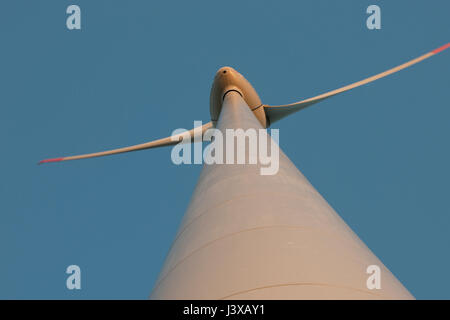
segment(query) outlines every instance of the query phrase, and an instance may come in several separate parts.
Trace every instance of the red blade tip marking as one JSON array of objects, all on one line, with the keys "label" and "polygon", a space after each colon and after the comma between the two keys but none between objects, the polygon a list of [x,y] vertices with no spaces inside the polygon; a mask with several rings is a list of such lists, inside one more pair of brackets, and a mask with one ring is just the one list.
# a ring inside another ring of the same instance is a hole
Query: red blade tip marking
[{"label": "red blade tip marking", "polygon": [[47,159],[39,161],[38,165],[39,164],[40,164],[52,162],[58,162],[64,160],[63,156],[62,158],[57,158]]},{"label": "red blade tip marking", "polygon": [[432,51],[432,53],[436,54],[446,49],[450,48],[450,43],[448,43]]}]

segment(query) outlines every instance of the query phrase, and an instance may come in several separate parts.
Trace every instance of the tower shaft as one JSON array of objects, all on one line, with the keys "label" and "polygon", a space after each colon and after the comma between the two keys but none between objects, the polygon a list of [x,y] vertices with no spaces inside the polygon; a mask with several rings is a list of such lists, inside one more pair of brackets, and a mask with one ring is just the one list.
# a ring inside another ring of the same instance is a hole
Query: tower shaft
[{"label": "tower shaft", "polygon": [[[281,150],[279,154],[279,172],[274,175],[260,175],[261,164],[220,164],[204,165],[190,203],[150,298],[155,299],[412,299],[411,295],[384,265],[365,245],[329,205]],[[226,94],[216,128],[225,133],[225,129],[262,129],[261,125],[242,98],[237,92],[232,91]],[[366,271],[369,265],[378,265],[381,271],[381,289],[368,290],[366,284],[369,275]]]}]

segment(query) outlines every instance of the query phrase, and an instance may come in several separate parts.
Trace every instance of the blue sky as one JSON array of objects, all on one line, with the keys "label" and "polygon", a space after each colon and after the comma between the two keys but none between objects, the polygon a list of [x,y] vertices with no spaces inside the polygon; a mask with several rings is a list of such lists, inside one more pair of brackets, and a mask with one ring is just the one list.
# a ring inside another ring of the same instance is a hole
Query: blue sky
[{"label": "blue sky", "polygon": [[[135,1],[77,0],[19,1],[5,0],[0,3],[0,173],[0,298],[78,299],[83,298],[145,298],[149,295],[188,203],[201,169],[201,165],[177,166],[170,161],[170,148],[150,150],[104,158],[42,166],[35,165],[40,159],[96,151],[139,143],[168,135],[176,128],[190,128],[195,120],[209,121],[209,92],[214,74],[221,66],[229,65],[241,72],[255,87],[265,104],[283,104],[310,97],[380,72],[439,47],[450,40],[450,1],[331,1]],[[447,51],[397,74],[315,105],[277,123],[282,149],[348,224],[409,290],[418,299],[449,299],[450,239],[449,181],[450,55]],[[66,7],[71,4],[80,5],[82,13],[82,31],[69,31],[66,27]],[[82,290],[67,291],[65,268],[72,264],[80,265],[82,272]],[[371,31],[366,28],[366,8],[371,4],[379,4],[382,14],[382,30]]]}]

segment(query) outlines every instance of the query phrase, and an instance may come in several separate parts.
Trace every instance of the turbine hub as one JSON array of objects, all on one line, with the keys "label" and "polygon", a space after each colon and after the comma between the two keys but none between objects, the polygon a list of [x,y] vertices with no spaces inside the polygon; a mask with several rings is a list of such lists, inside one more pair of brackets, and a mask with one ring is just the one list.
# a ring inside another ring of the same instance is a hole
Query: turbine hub
[{"label": "turbine hub", "polygon": [[241,95],[249,107],[251,109],[262,125],[265,129],[267,122],[265,113],[263,109],[261,101],[256,91],[250,83],[241,74],[231,67],[222,67],[217,71],[212,85],[210,97],[210,109],[211,119],[214,123],[218,121],[219,115],[221,110],[224,97],[230,91],[236,91]]}]

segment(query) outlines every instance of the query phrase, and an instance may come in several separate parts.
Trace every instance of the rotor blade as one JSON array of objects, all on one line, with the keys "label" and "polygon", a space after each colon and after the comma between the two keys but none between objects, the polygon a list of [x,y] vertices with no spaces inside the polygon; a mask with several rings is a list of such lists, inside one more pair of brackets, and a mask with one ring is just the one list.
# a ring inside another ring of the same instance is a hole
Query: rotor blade
[{"label": "rotor blade", "polygon": [[203,137],[204,132],[208,129],[213,127],[213,123],[209,122],[201,126],[179,134],[156,140],[132,146],[126,147],[100,152],[80,155],[64,157],[41,160],[38,164],[71,160],[90,158],[122,153],[147,149],[165,146],[173,145],[178,143],[189,136],[191,142],[195,137]]},{"label": "rotor blade", "polygon": [[340,88],[314,97],[290,104],[274,106],[264,105],[264,109],[270,124],[271,124],[291,114],[323,100],[330,97],[352,89],[366,84],[382,78],[399,71],[411,66],[433,56],[438,53],[446,49],[450,48],[450,42],[432,51],[412,60],[393,68],[360,81],[351,84]]}]

